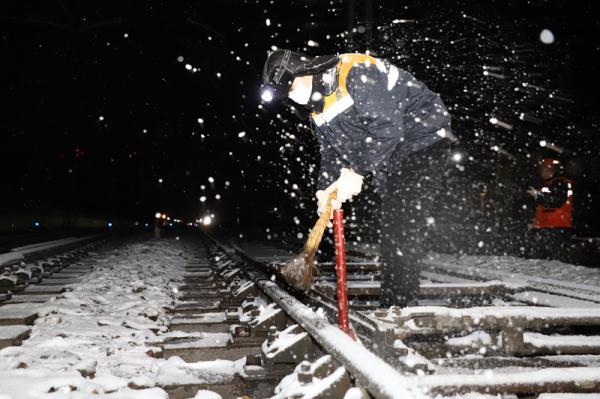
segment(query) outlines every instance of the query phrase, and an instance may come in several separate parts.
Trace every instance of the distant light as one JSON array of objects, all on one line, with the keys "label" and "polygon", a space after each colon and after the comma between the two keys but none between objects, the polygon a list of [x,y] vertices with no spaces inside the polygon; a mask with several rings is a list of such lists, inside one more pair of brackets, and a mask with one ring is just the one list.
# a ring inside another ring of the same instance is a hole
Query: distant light
[{"label": "distant light", "polygon": [[459,162],[463,159],[463,155],[459,152],[455,152],[452,156],[453,161],[458,162]]},{"label": "distant light", "polygon": [[167,215],[166,214],[162,214],[161,217],[161,219],[164,219],[162,220],[167,219]]},{"label": "distant light", "polygon": [[543,29],[540,34],[540,41],[545,44],[552,44],[554,41],[555,40],[554,35],[551,31],[547,29]]},{"label": "distant light", "polygon": [[215,183],[213,182],[215,181],[213,177],[208,177],[208,181],[211,183]]},{"label": "distant light", "polygon": [[184,61],[184,57],[182,56],[178,56],[177,59],[178,62],[181,63]]},{"label": "distant light", "polygon": [[203,118],[198,118],[197,120],[199,124],[203,124],[204,122]]},{"label": "distant light", "polygon": [[109,228],[112,228],[113,226],[112,222],[108,222],[107,225]]},{"label": "distant light", "polygon": [[220,72],[217,72],[216,74],[217,78],[221,78],[221,76],[222,76]]},{"label": "distant light", "polygon": [[244,131],[242,131],[238,133],[238,137],[241,138],[243,138],[246,134],[246,132]]},{"label": "distant light", "polygon": [[163,183],[163,179],[161,178],[159,178],[158,181],[158,183],[162,184]]},{"label": "distant light", "polygon": [[104,119],[105,118],[101,115],[100,117],[99,115],[99,121],[103,121]]},{"label": "distant light", "polygon": [[215,197],[215,199],[220,200],[221,199],[221,195],[220,194],[216,194]]},{"label": "distant light", "polygon": [[169,223],[169,226],[172,227],[173,225],[173,223]]},{"label": "distant light", "polygon": [[199,198],[200,202],[205,202],[207,198],[206,196],[202,196]]},{"label": "distant light", "polygon": [[36,221],[33,223],[35,227],[40,227],[40,223],[37,221]]},{"label": "distant light", "polygon": [[124,33],[123,37],[124,35],[124,38],[128,38],[129,34],[128,36],[128,33]]},{"label": "distant light", "polygon": [[307,46],[314,47],[319,47],[319,43],[312,40],[308,40],[307,44],[309,45]]},{"label": "distant light", "polygon": [[498,151],[499,151],[499,146],[495,145],[491,147],[493,149],[491,150]]},{"label": "distant light", "polygon": [[547,143],[547,141],[545,140],[540,140],[539,145],[542,147],[546,147]]},{"label": "distant light", "polygon": [[209,215],[203,217],[202,222],[203,225],[206,226],[210,225],[212,223],[212,219]]},{"label": "distant light", "polygon": [[160,212],[158,212],[155,214],[155,218],[160,219],[162,215]]},{"label": "distant light", "polygon": [[492,124],[497,124],[498,122],[497,118],[491,117],[493,118],[490,118],[489,122]]},{"label": "distant light", "polygon": [[266,102],[271,102],[273,99],[273,94],[271,90],[266,89],[262,91],[261,98],[261,99]]},{"label": "distant light", "polygon": [[192,68],[193,68],[191,64],[186,64],[185,67],[186,70],[192,70]]},{"label": "distant light", "polygon": [[144,225],[145,228],[148,228],[149,226],[148,222],[147,224],[146,222]]},{"label": "distant light", "polygon": [[266,26],[270,26],[271,24],[271,22],[269,18],[268,17],[265,21]]}]

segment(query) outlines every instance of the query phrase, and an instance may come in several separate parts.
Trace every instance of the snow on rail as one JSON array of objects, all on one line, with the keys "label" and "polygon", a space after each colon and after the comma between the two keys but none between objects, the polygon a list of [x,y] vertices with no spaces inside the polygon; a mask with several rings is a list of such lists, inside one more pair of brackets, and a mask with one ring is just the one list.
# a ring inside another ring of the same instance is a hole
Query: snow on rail
[{"label": "snow on rail", "polygon": [[600,347],[600,336],[578,335],[573,336],[557,335],[546,335],[538,333],[527,332],[523,334],[524,342],[530,344],[535,347],[545,348],[563,347],[569,345],[583,347]]},{"label": "snow on rail", "polygon": [[476,307],[470,308],[452,308],[437,306],[420,306],[416,307],[403,308],[401,311],[403,317],[419,316],[425,314],[433,314],[436,316],[446,316],[459,319],[467,316],[474,320],[483,320],[488,317],[505,318],[514,318],[518,317],[526,319],[567,320],[571,319],[588,320],[593,323],[600,318],[600,308],[550,308],[531,306]]},{"label": "snow on rail", "polygon": [[494,372],[492,369],[486,370],[480,374],[446,374],[426,375],[411,377],[407,377],[410,382],[424,388],[469,386],[473,387],[500,386],[522,384],[541,385],[549,382],[556,383],[564,382],[575,383],[586,383],[590,381],[596,381],[600,380],[600,368],[588,367],[574,367],[572,368],[552,368],[529,370],[524,369]]},{"label": "snow on rail", "polygon": [[292,318],[306,330],[311,336],[316,341],[330,354],[344,366],[374,397],[379,398],[423,399],[427,397],[424,393],[390,365],[370,351],[361,344],[356,342],[336,326],[332,325],[324,316],[314,311],[283,290],[276,284],[269,280],[261,280],[256,283],[268,295]]}]

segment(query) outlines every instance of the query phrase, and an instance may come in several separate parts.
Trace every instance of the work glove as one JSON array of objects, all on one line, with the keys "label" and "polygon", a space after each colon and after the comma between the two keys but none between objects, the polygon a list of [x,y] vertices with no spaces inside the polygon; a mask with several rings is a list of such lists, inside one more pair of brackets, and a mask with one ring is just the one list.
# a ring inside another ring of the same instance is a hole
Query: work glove
[{"label": "work glove", "polygon": [[[316,195],[318,206],[317,213],[318,211],[319,216],[323,214],[326,210],[327,204],[328,199],[331,193],[337,189],[337,181],[328,186],[325,190],[317,190]],[[336,199],[332,199],[331,202],[332,207],[332,211],[341,208],[341,203]]]},{"label": "work glove", "polygon": [[342,168],[341,171],[340,176],[337,180],[324,190],[317,191],[316,195],[318,202],[318,214],[320,215],[325,211],[329,195],[335,190],[337,190],[337,195],[336,200],[332,200],[332,210],[340,209],[342,204],[361,192],[363,180],[363,177],[349,168]]},{"label": "work glove", "polygon": [[541,195],[541,192],[533,187],[531,186],[529,186],[527,190],[527,193],[536,199]]}]

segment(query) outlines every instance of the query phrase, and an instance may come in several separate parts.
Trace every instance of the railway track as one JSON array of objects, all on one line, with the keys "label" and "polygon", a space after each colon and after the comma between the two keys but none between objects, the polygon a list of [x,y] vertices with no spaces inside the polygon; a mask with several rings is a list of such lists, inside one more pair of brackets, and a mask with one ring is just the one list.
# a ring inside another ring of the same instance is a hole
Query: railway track
[{"label": "railway track", "polygon": [[[419,307],[378,309],[378,264],[364,255],[349,257],[349,296],[351,300],[351,320],[364,346],[384,360],[407,379],[402,383],[412,387],[416,386],[430,394],[453,395],[475,392],[485,394],[514,394],[520,396],[535,396],[552,393],[600,393],[600,299],[597,295],[598,287],[591,284],[578,284],[512,272],[505,277],[498,270],[473,267],[462,267],[455,262],[449,263],[448,258],[431,260],[423,271]],[[297,295],[299,299],[335,320],[335,293],[333,264],[321,263],[322,274],[308,295]],[[272,272],[291,254],[273,247],[246,244],[233,250],[245,260]],[[346,370],[352,370],[345,362]]]},{"label": "railway track", "polygon": [[69,238],[33,244],[15,248],[7,253],[0,255],[0,349],[10,346],[19,345],[24,340],[28,338],[31,330],[31,325],[38,316],[34,306],[45,302],[69,290],[69,285],[77,283],[81,277],[93,270],[89,262],[83,260],[102,240],[102,236],[88,236],[80,238]]},{"label": "railway track", "polygon": [[[260,398],[274,396],[284,398],[300,397],[343,398],[349,389],[358,397],[369,397],[367,392],[377,398],[424,397],[423,393],[408,384],[405,375],[361,344],[356,342],[329,322],[328,318],[335,310],[328,299],[309,295],[291,295],[274,282],[272,268],[263,268],[238,248],[226,246],[211,239],[208,244],[209,258],[198,257],[189,260],[178,302],[174,307],[170,327],[171,332],[180,331],[187,334],[162,343],[162,354],[166,357],[177,355],[188,361],[221,359],[236,360],[245,356],[246,360],[241,377],[219,384],[202,384],[178,385],[166,388],[172,398],[190,397],[199,390],[205,389],[214,391],[227,398],[242,396]],[[374,332],[376,325],[357,313],[353,319],[356,325],[364,321],[363,329]],[[188,337],[188,333],[202,333],[200,337]],[[309,302],[317,311],[304,302]]]},{"label": "railway track", "polygon": [[[368,256],[356,253],[348,259],[351,304],[350,321],[360,338],[357,343],[331,323],[336,319],[335,292],[332,288],[333,264],[321,262],[322,274],[309,293],[290,290],[277,277],[277,266],[291,254],[279,248],[245,242],[234,244],[220,242],[209,236],[187,236],[180,252],[181,262],[170,281],[175,287],[170,304],[153,317],[146,309],[141,321],[126,321],[121,324],[128,329],[146,331],[148,354],[153,358],[158,377],[151,383],[139,378],[131,378],[124,388],[141,393],[160,388],[172,399],[194,398],[210,390],[224,398],[422,398],[434,396],[493,395],[547,399],[559,398],[558,393],[569,393],[571,399],[593,397],[585,394],[600,393],[600,301],[595,301],[594,285],[563,283],[549,279],[532,281],[520,276],[516,282],[482,266],[461,268],[446,258],[438,259],[422,272],[420,307],[378,309],[379,265]],[[37,317],[33,314],[20,320],[22,325],[30,324]],[[185,377],[172,377],[169,370],[185,370]],[[0,320],[4,309],[21,305],[0,306]],[[145,295],[136,289],[128,296]],[[112,323],[101,319],[100,327]]]}]

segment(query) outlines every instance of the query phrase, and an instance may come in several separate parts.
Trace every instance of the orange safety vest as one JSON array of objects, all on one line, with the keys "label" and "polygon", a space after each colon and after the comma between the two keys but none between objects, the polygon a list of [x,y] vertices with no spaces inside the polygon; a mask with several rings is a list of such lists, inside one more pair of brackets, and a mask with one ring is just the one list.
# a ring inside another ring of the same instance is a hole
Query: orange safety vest
[{"label": "orange safety vest", "polygon": [[573,184],[573,180],[563,177],[558,177],[545,181],[544,188],[551,189],[554,184],[559,181],[563,181],[567,182],[568,190],[566,201],[558,208],[547,208],[542,204],[538,204],[536,207],[535,218],[533,226],[535,228],[572,228],[573,226],[572,220],[573,204],[573,193],[572,188]]},{"label": "orange safety vest", "polygon": [[[324,106],[321,113],[312,112],[311,115],[318,125],[322,124],[321,120],[328,120],[332,119],[338,114],[350,107],[353,103],[347,90],[346,81],[348,74],[352,67],[360,63],[376,65],[378,60],[371,56],[359,53],[349,53],[340,55],[340,61],[336,66],[338,81],[338,87],[330,94],[324,97]],[[341,108],[333,105],[337,103],[342,104]]]}]

